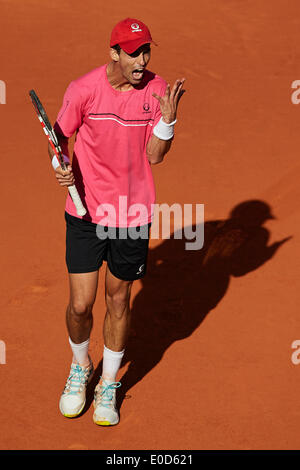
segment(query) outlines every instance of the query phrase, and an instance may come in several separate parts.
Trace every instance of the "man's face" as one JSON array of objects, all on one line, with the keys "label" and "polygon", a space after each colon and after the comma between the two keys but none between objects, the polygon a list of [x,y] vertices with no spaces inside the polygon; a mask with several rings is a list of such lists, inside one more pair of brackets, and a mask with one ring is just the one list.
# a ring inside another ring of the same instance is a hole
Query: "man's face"
[{"label": "man's face", "polygon": [[121,49],[120,54],[118,57],[119,66],[122,74],[127,81],[134,86],[140,84],[143,78],[144,72],[150,59],[151,51],[150,44],[144,44],[132,54],[128,54]]}]

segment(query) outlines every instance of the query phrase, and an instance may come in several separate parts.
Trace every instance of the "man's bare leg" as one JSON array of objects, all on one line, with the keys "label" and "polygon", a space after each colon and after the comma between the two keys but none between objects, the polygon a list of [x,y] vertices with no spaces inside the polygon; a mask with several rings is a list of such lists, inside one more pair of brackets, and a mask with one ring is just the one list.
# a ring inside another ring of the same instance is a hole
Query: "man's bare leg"
[{"label": "man's bare leg", "polygon": [[[98,270],[90,273],[69,274],[70,292],[70,299],[66,314],[66,320],[69,336],[72,342],[76,344],[81,344],[89,339],[93,324],[93,319],[92,310],[96,297],[98,282]],[[88,364],[88,359],[80,365],[87,366]]]},{"label": "man's bare leg", "polygon": [[87,384],[93,373],[93,366],[88,354],[89,343],[89,339],[93,323],[92,310],[96,297],[98,281],[98,271],[90,273],[76,274],[69,274],[70,290],[70,299],[66,314],[66,321],[70,339],[70,344],[73,351],[73,359],[69,375],[63,392],[60,398],[59,407],[62,414],[67,417],[74,417],[79,415],[82,411],[86,402],[86,390]]},{"label": "man's bare leg", "polygon": [[95,409],[93,417],[94,422],[98,425],[116,425],[119,421],[119,415],[116,406],[116,390],[121,384],[116,382],[116,378],[123,356],[130,325],[130,310],[129,306],[132,283],[132,281],[123,281],[115,277],[107,266],[105,284],[105,297],[107,309],[103,327],[104,344],[103,363],[103,369],[101,379],[95,390],[95,396],[94,405]]},{"label": "man's bare leg", "polygon": [[107,266],[105,284],[105,296],[107,309],[103,327],[104,345],[112,351],[120,351],[124,349],[129,332],[130,324],[130,309],[129,305],[132,285],[133,281],[124,281],[117,278],[111,273]]}]

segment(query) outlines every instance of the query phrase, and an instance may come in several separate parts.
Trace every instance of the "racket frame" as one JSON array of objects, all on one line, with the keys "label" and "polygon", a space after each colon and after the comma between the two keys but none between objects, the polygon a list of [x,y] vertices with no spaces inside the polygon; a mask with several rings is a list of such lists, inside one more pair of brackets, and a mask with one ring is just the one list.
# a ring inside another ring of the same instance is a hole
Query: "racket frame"
[{"label": "racket frame", "polygon": [[[35,91],[32,88],[29,92],[31,99],[39,120],[42,126],[44,132],[48,139],[50,145],[54,153],[57,158],[61,168],[64,172],[67,168],[63,156],[61,147],[60,146],[57,137],[44,108]],[[73,186],[68,186],[68,190],[75,205],[76,209],[78,215],[82,216],[86,214],[86,210],[83,205],[75,185],[71,185]]]}]

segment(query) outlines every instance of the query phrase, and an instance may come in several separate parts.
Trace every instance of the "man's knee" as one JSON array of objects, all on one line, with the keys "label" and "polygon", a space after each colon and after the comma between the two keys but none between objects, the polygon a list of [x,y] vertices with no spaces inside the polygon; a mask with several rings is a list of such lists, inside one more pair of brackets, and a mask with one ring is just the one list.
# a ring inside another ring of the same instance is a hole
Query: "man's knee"
[{"label": "man's knee", "polygon": [[107,306],[108,312],[113,314],[119,316],[119,317],[126,313],[129,303],[132,283],[123,285],[117,290],[111,290],[107,289],[105,297]]},{"label": "man's knee", "polygon": [[92,312],[93,304],[86,302],[83,300],[77,299],[79,300],[71,300],[68,307],[71,314],[77,317],[86,317],[92,315]]}]

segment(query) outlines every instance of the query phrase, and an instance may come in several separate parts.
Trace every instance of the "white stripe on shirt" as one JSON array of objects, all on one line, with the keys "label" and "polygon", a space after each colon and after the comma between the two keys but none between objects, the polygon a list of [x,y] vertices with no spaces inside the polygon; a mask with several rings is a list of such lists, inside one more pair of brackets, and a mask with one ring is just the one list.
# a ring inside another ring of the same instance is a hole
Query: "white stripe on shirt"
[{"label": "white stripe on shirt", "polygon": [[151,123],[139,124],[125,124],[121,122],[114,118],[102,118],[90,117],[89,115],[89,119],[96,120],[113,120],[117,122],[123,126],[127,127],[131,126],[138,127],[142,126],[144,127],[148,125],[152,125]]}]

